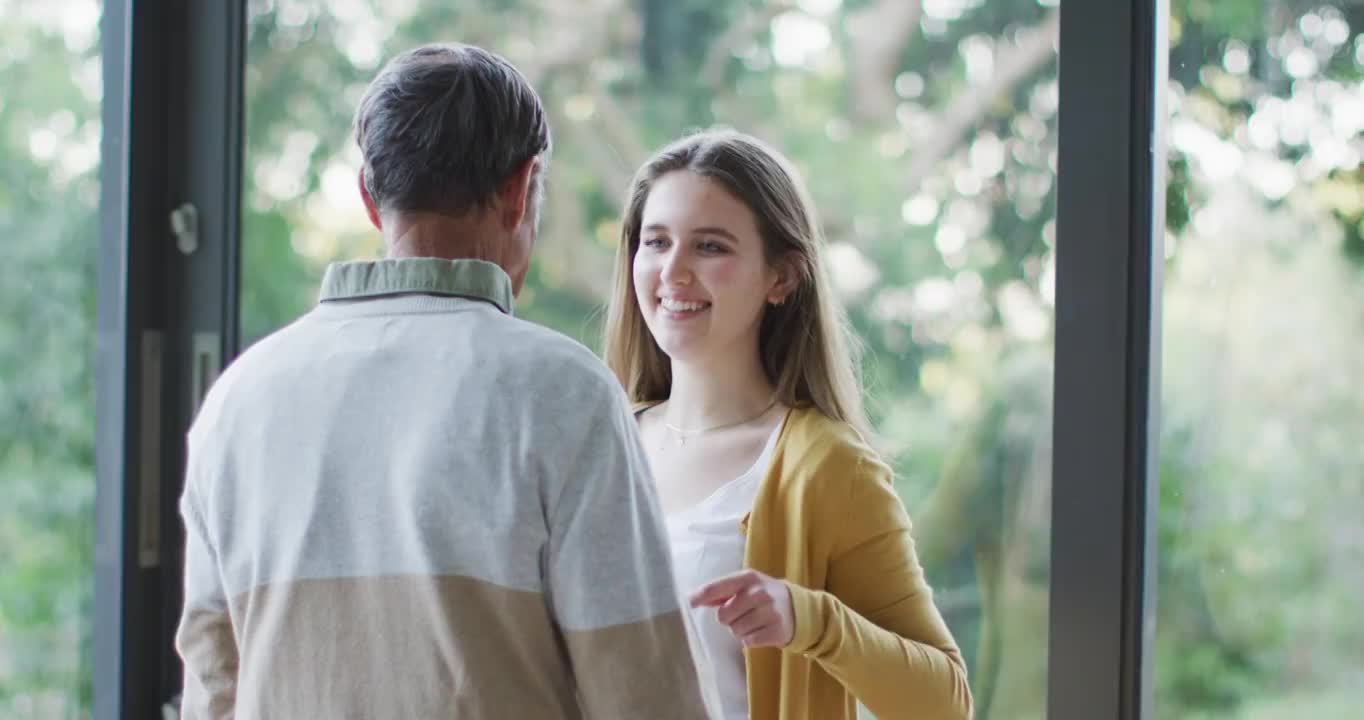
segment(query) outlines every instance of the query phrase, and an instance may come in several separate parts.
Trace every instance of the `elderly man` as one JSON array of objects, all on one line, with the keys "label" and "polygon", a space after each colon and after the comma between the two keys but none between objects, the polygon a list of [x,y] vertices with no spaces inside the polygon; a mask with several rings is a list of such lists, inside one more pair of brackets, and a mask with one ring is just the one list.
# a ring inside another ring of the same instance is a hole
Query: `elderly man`
[{"label": "elderly man", "polygon": [[185,665],[184,718],[700,718],[706,715],[666,552],[664,528],[630,411],[614,379],[588,350],[563,336],[511,317],[513,297],[523,284],[535,235],[550,134],[541,100],[507,61],[473,46],[439,45],[409,50],[382,69],[359,105],[355,126],[364,161],[359,190],[370,218],[386,240],[386,259],[330,266],[315,310],[246,351],[217,381],[189,434],[189,461],[181,509],[187,529],[185,605],[176,643]]}]

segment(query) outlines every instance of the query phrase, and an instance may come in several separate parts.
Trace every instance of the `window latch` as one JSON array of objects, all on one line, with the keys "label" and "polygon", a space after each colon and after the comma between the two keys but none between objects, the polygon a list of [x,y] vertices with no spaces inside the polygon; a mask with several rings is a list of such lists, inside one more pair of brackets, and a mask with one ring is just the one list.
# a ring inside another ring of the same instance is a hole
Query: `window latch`
[{"label": "window latch", "polygon": [[170,215],[170,221],[171,229],[176,238],[176,246],[183,255],[190,255],[198,249],[198,216],[197,209],[192,203],[183,203],[172,211]]}]

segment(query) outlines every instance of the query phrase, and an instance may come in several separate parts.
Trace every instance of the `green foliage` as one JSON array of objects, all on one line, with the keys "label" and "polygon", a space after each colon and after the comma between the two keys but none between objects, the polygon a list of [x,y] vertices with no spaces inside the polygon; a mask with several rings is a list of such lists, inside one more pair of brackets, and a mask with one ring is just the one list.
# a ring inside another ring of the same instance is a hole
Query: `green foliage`
[{"label": "green foliage", "polygon": [[1239,3],[1217,2],[1210,0],[1175,0],[1171,12],[1176,18],[1185,19],[1205,25],[1213,29],[1220,35],[1227,37],[1247,40],[1263,37],[1266,25],[1263,6],[1259,3]]},{"label": "green foliage", "polygon": [[0,65],[0,237],[6,238],[7,257],[0,272],[0,435],[0,635],[0,717],[76,716],[90,701],[90,619],[93,582],[93,378],[97,184],[93,175],[98,157],[98,102],[83,92],[76,76],[87,63],[98,62],[97,48],[72,50],[61,35],[10,22],[0,26],[0,42],[9,56]]}]

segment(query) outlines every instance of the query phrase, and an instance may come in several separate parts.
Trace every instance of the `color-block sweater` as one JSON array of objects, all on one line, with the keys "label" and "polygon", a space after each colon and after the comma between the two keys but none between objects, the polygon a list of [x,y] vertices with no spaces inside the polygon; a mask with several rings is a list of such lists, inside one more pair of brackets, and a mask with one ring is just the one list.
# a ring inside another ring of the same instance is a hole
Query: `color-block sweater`
[{"label": "color-block sweater", "polygon": [[248,349],[215,382],[189,434],[187,476],[180,508],[187,528],[185,606],[175,643],[185,663],[183,718],[688,718],[706,717],[672,574],[662,519],[628,404],[613,377],[586,348],[556,333],[512,317],[510,279],[495,265],[471,260],[403,259],[332,265],[318,306],[299,320]]}]

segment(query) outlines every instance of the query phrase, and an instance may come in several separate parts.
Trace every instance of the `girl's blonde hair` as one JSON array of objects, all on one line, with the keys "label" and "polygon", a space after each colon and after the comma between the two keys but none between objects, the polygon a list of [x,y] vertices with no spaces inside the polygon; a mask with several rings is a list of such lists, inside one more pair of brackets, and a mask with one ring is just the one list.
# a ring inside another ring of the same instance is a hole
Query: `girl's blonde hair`
[{"label": "girl's blonde hair", "polygon": [[864,433],[868,430],[862,399],[855,344],[842,307],[835,298],[822,259],[824,243],[812,202],[790,163],[779,152],[753,137],[732,131],[708,131],[687,136],[662,149],[636,173],[625,208],[604,335],[605,359],[634,402],[658,402],[668,398],[671,388],[671,362],[647,329],[635,292],[632,267],[639,246],[643,210],[654,183],[669,172],[685,170],[718,183],[746,205],[755,216],[769,265],[787,264],[796,282],[782,304],[766,307],[758,333],[761,365],[776,389],[776,400],[790,407],[812,407],[830,418],[845,421]]}]

